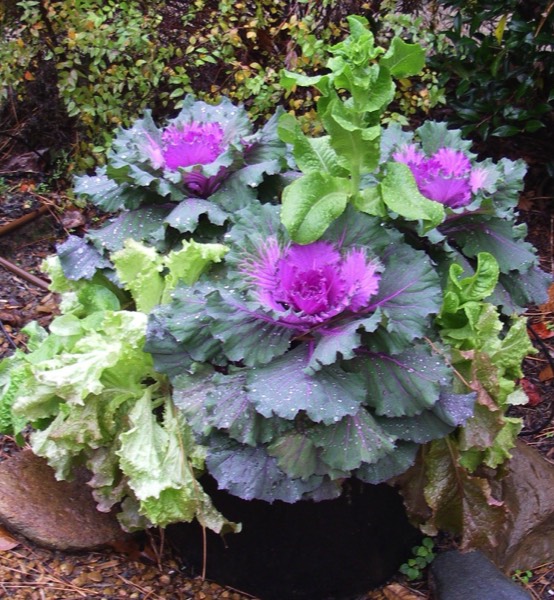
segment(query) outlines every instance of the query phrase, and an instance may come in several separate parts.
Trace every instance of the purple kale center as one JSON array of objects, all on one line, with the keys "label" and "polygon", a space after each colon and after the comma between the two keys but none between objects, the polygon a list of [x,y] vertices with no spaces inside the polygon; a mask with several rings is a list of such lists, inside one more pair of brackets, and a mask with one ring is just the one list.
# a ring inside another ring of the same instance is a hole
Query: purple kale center
[{"label": "purple kale center", "polygon": [[270,238],[259,250],[257,255],[249,257],[243,264],[243,271],[248,274],[253,284],[255,294],[260,302],[268,308],[283,314],[278,318],[283,323],[305,331],[317,324],[324,324],[340,315],[362,312],[369,304],[370,298],[377,292],[380,278],[376,263],[368,259],[363,250],[353,249],[342,253],[330,242],[319,241],[305,246],[294,244],[281,248],[275,239]]},{"label": "purple kale center", "polygon": [[478,170],[473,170],[469,159],[463,152],[449,148],[441,148],[431,156],[427,157],[413,145],[408,145],[392,155],[394,159],[409,166],[414,176],[420,192],[429,199],[439,202],[451,208],[458,208],[470,204],[472,200],[472,193],[476,192],[483,185]]}]

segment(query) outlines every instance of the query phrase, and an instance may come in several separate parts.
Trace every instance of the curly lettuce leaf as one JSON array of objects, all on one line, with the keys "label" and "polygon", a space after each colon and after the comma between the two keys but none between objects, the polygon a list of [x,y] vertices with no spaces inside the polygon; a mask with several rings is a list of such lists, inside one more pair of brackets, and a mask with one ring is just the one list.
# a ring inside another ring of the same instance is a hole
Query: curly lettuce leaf
[{"label": "curly lettuce leaf", "polygon": [[199,244],[193,240],[189,241],[183,240],[181,249],[172,251],[165,255],[158,254],[155,249],[128,238],[124,244],[124,248],[112,254],[111,258],[118,276],[125,289],[129,290],[139,311],[146,313],[150,312],[156,305],[170,300],[172,292],[180,282],[190,285],[196,282],[202,273],[214,262],[220,262],[227,250],[225,246],[218,244]]},{"label": "curly lettuce leaf", "polygon": [[183,521],[191,522],[195,517],[205,526],[219,533],[225,529],[236,530],[237,526],[223,518],[216,510],[196,479],[196,472],[204,467],[205,450],[195,443],[192,431],[169,398],[165,398],[163,423],[158,422],[154,414],[150,390],[146,389],[142,397],[136,401],[128,414],[131,427],[120,436],[121,445],[117,452],[121,469],[128,479],[131,488],[140,504],[139,512],[155,525],[163,527],[171,523]]}]

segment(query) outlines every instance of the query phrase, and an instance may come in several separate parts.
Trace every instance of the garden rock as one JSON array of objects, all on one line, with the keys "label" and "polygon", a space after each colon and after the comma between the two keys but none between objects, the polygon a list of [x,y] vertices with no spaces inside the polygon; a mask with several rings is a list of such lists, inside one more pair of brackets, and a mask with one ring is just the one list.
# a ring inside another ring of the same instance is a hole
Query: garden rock
[{"label": "garden rock", "polygon": [[502,480],[500,493],[497,497],[501,498],[505,504],[511,517],[511,521],[504,533],[498,536],[499,544],[493,551],[483,549],[496,565],[507,573],[512,572],[517,569],[523,570],[532,569],[538,565],[551,561],[554,554],[554,487],[554,466],[549,463],[532,448],[519,440],[512,453],[513,457],[509,464],[510,474]]},{"label": "garden rock", "polygon": [[99,512],[86,481],[89,476],[85,470],[78,471],[74,482],[57,481],[52,470],[43,459],[36,456],[31,451],[25,450],[0,463],[0,520],[8,529],[25,537],[44,547],[66,551],[79,551],[95,549],[123,542],[129,536],[122,531],[114,514]]},{"label": "garden rock", "polygon": [[480,551],[475,551],[463,553],[454,550],[439,554],[432,563],[431,570],[431,578],[436,600],[530,600],[531,596],[520,586],[506,576]]}]

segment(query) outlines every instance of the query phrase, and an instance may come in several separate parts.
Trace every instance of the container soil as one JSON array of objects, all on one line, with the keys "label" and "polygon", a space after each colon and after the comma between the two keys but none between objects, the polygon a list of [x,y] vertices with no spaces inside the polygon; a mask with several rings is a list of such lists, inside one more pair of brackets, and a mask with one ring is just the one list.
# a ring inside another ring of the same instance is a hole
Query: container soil
[{"label": "container soil", "polygon": [[[246,501],[217,489],[213,480],[206,478],[202,482],[218,509],[228,518],[242,523],[242,533],[220,536],[207,531],[207,577],[265,600],[342,600],[353,598],[385,582],[411,554],[411,548],[421,540],[421,534],[409,524],[400,495],[388,485],[368,485],[358,481],[347,481],[340,499],[319,502],[308,501],[289,504],[277,501],[272,504],[256,500]],[[167,532],[168,538],[181,554],[193,574],[200,574],[202,569],[203,533],[199,525],[193,523],[170,526]]]}]

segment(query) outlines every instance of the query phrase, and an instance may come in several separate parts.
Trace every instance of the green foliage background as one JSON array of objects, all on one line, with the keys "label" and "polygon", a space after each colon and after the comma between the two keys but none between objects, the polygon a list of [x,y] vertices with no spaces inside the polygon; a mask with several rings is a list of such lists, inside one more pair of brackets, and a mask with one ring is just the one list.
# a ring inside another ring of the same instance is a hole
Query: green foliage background
[{"label": "green foliage background", "polygon": [[[317,133],[319,126],[315,122],[315,92],[309,89],[285,91],[278,81],[283,68],[312,75],[323,69],[327,48],[344,37],[347,28],[345,18],[350,14],[366,15],[375,24],[375,2],[352,0],[348,2],[325,1],[280,2],[276,0],[195,0],[185,5],[177,1],[23,0],[0,9],[0,28],[5,34],[0,44],[0,121],[6,123],[24,143],[35,147],[39,137],[42,144],[57,150],[61,147],[71,156],[66,167],[80,171],[102,163],[114,130],[119,126],[128,127],[148,106],[157,118],[170,116],[179,108],[187,92],[212,103],[224,96],[244,105],[254,119],[263,120],[280,104],[301,117],[303,127]],[[401,82],[399,109],[391,118],[407,123],[400,113],[412,113],[419,109],[427,110],[442,99],[435,74],[427,69],[417,83],[409,78]],[[381,30],[386,35],[403,27],[394,22],[382,24]]]}]

